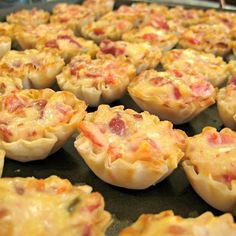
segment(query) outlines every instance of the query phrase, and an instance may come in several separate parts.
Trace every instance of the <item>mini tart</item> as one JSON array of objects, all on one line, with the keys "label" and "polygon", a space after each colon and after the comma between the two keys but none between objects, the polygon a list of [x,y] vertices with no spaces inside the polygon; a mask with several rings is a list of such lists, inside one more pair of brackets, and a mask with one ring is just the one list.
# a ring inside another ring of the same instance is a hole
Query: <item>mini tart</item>
[{"label": "mini tart", "polygon": [[19,91],[19,90],[23,89],[22,83],[21,79],[17,78],[14,78],[6,76],[0,76],[0,96],[12,93],[13,92]]},{"label": "mini tart", "polygon": [[236,213],[235,201],[236,197],[236,177],[235,173],[236,153],[236,132],[226,128],[218,132],[215,128],[207,127],[203,129],[202,133],[193,137],[189,138],[185,155],[186,158],[183,163],[183,167],[189,181],[194,189],[199,195],[202,198],[210,205],[215,208],[222,211]]},{"label": "mini tart", "polygon": [[209,53],[211,53],[222,56],[226,54],[231,51],[230,40],[229,31],[227,27],[222,24],[198,24],[200,25],[195,25],[190,27],[183,32],[180,37],[179,44],[182,48],[191,48],[199,51],[203,51]]},{"label": "mini tart", "polygon": [[0,151],[0,178],[2,175],[4,165],[5,153],[5,151],[1,150]]},{"label": "mini tart", "polygon": [[204,14],[204,22],[206,22],[208,24],[224,24],[228,29],[232,29],[234,26],[236,22],[236,16],[235,12],[219,11],[218,11],[214,9],[208,9],[210,10],[206,10]]},{"label": "mini tart", "polygon": [[12,13],[6,17],[7,22],[12,24],[23,25],[29,25],[33,27],[38,26],[38,25],[47,23],[49,21],[50,13],[41,9],[34,8],[30,10],[25,9]]},{"label": "mini tart", "polygon": [[186,28],[182,25],[182,21],[179,19],[171,20],[167,20],[165,16],[160,15],[162,14],[157,14],[152,12],[151,13],[146,15],[140,27],[149,26],[169,32],[171,32],[178,35],[183,32]]},{"label": "mini tart", "polygon": [[236,76],[236,60],[230,60],[228,66],[229,64],[229,70],[231,74],[231,75]]},{"label": "mini tart", "polygon": [[60,149],[71,135],[74,131],[77,122],[83,119],[86,107],[85,103],[79,100],[72,94],[68,92],[55,92],[51,89],[37,90],[28,90],[26,89],[0,97],[0,103],[1,107],[0,114],[0,149],[6,150],[6,156],[11,159],[17,160],[23,162],[43,159]]},{"label": "mini tart", "polygon": [[152,46],[156,46],[160,48],[165,51],[171,49],[176,45],[178,41],[178,37],[174,34],[161,29],[157,29],[151,26],[144,26],[143,28],[137,29],[130,30],[130,31],[124,34],[123,33],[122,39],[125,41],[132,42],[130,43],[136,42],[134,43],[146,42],[150,44]]},{"label": "mini tart", "polygon": [[195,218],[183,218],[179,216],[174,215],[173,211],[167,210],[169,211],[164,211],[158,214],[144,214],[139,217],[137,221],[130,226],[124,229],[120,232],[119,236],[152,236],[156,235],[165,236],[217,236],[224,235],[232,236],[236,235],[236,225],[233,218],[231,214],[226,214],[219,216],[214,216],[211,212],[207,212]]},{"label": "mini tart", "polygon": [[130,22],[135,26],[138,26],[142,21],[146,14],[148,14],[150,10],[149,11],[148,5],[144,3],[139,3],[141,4],[132,4],[131,6],[125,5],[120,6],[117,10],[109,13],[103,16],[101,19],[110,21],[121,20],[126,20]]},{"label": "mini tart", "polygon": [[49,35],[57,35],[61,32],[68,32],[68,34],[72,35],[74,34],[72,30],[69,30],[69,29],[65,31],[65,27],[64,25],[56,24],[42,24],[38,26],[34,28],[33,28],[30,26],[19,26],[15,28],[15,30],[16,40],[22,49],[31,49],[36,48],[37,41],[48,36]]},{"label": "mini tart", "polygon": [[80,34],[81,27],[89,23],[94,21],[95,17],[95,13],[88,8],[81,5],[76,4],[72,4],[63,3],[59,4],[58,4],[54,7],[53,12],[54,13],[50,18],[50,22],[53,23],[63,25],[68,28],[74,31],[75,34],[78,35]]},{"label": "mini tart", "polygon": [[0,236],[19,235],[25,235],[44,236],[49,235],[72,236],[83,236],[87,235],[92,236],[104,236],[107,228],[111,222],[111,216],[108,212],[104,210],[104,200],[101,194],[97,192],[92,192],[92,188],[88,185],[80,186],[74,186],[66,179],[62,179],[56,176],[51,176],[45,179],[37,179],[33,177],[23,178],[19,177],[13,178],[4,178],[0,179],[0,196],[1,200],[0,205],[1,214],[0,221]]},{"label": "mini tart", "polygon": [[36,45],[37,50],[43,50],[44,48],[56,50],[66,63],[70,61],[72,57],[77,56],[75,55],[85,54],[89,55],[94,58],[98,50],[97,46],[93,41],[84,39],[84,38],[74,36],[71,32],[70,30],[63,30],[65,31],[61,31],[57,34],[50,34],[46,37],[40,39]]},{"label": "mini tart", "polygon": [[7,36],[0,36],[0,58],[2,58],[9,50],[10,52],[11,46],[11,38]]},{"label": "mini tart", "polygon": [[202,52],[191,49],[175,49],[165,53],[162,58],[161,62],[165,70],[181,70],[191,74],[195,74],[200,73],[205,77],[215,86],[220,86],[226,80],[229,75],[229,69],[227,64],[223,61],[222,57],[217,57],[213,54],[207,53]]},{"label": "mini tart", "polygon": [[11,38],[12,39],[14,39],[14,32],[15,26],[14,24],[10,24],[6,22],[0,22],[0,35],[3,36],[7,36]]},{"label": "mini tart", "polygon": [[175,124],[180,124],[185,123],[191,120],[201,112],[211,105],[215,103],[216,92],[214,88],[205,78],[200,75],[190,75],[180,71],[174,71],[158,72],[154,70],[148,70],[143,72],[131,82],[128,88],[129,93],[133,99],[141,109],[145,110],[157,115],[164,120],[169,120]]},{"label": "mini tart", "polygon": [[54,83],[56,79],[56,75],[60,73],[64,64],[63,60],[56,52],[48,50],[40,51],[33,49],[22,51],[10,51],[4,55],[0,62],[0,75],[7,76],[21,79],[24,88],[43,88],[50,87]]},{"label": "mini tart", "polygon": [[200,24],[200,23],[204,22],[203,18],[204,14],[204,11],[203,10],[195,9],[185,9],[184,7],[180,6],[175,6],[177,7],[170,8],[168,12],[165,17],[169,20],[176,20],[178,21],[180,19],[184,27],[188,27],[192,25]]},{"label": "mini tart", "polygon": [[153,69],[159,64],[162,54],[162,52],[160,48],[156,47],[152,47],[150,44],[146,43],[131,43],[123,41],[118,41],[114,42],[110,40],[103,40],[100,45],[100,50],[97,56],[98,57],[102,57],[108,55],[106,54],[112,55],[115,57],[124,56],[131,61],[131,63],[135,65],[137,73],[139,73],[144,70],[149,69]]},{"label": "mini tart", "polygon": [[121,19],[114,20],[110,19],[105,19],[107,20],[100,19],[100,20],[88,24],[82,27],[81,32],[82,36],[88,39],[93,39],[96,43],[100,43],[102,40],[107,39],[114,40],[112,41],[120,40],[123,34],[133,28],[133,24],[130,21]]},{"label": "mini tart", "polygon": [[162,122],[155,116],[149,114],[148,112],[138,113],[130,109],[124,110],[124,106],[119,106],[111,108],[107,105],[100,105],[96,112],[88,114],[85,120],[79,123],[78,128],[81,133],[77,138],[75,142],[75,146],[81,156],[93,172],[104,181],[113,185],[131,189],[144,189],[156,184],[165,178],[177,167],[178,163],[184,154],[185,142],[186,134],[182,131],[173,129],[173,125],[167,121]]},{"label": "mini tart", "polygon": [[219,114],[219,115],[225,126],[226,126],[234,130],[236,130],[236,77],[232,77],[229,81],[227,86],[225,87],[220,89],[217,95],[217,106]]},{"label": "mini tart", "polygon": [[136,74],[135,67],[128,61],[124,58],[119,57],[119,58],[106,57],[99,59],[92,59],[88,56],[84,55],[85,56],[78,56],[74,57],[68,65],[63,69],[62,73],[57,76],[57,80],[59,87],[63,90],[69,91],[75,94],[79,98],[83,100],[91,106],[97,106],[101,103],[109,103],[122,97],[126,91],[128,85],[131,80]]},{"label": "mini tart", "polygon": [[98,18],[113,10],[115,2],[115,0],[85,0],[82,5],[86,7],[95,13],[96,17],[97,18]]}]

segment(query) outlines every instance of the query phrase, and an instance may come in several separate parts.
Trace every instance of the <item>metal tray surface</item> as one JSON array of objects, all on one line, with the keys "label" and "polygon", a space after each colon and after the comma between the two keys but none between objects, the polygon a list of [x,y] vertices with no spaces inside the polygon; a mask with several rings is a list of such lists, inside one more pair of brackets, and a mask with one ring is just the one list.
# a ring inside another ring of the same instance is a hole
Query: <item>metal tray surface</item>
[{"label": "metal tray surface", "polygon": [[[93,190],[99,192],[104,196],[105,202],[105,208],[113,215],[113,222],[107,232],[108,236],[116,236],[120,230],[134,222],[142,213],[158,213],[164,210],[171,210],[184,217],[194,217],[206,211],[212,211],[216,216],[223,213],[211,207],[196,194],[186,179],[183,169],[179,166],[171,175],[160,183],[145,190],[130,190],[117,187],[107,184],[94,175],[92,171],[87,166],[74,148],[74,143],[75,137],[72,137],[63,148],[56,153],[44,160],[25,163],[21,163],[13,160],[6,159],[2,177],[14,177],[19,176],[26,177],[33,176],[37,178],[45,178],[51,175],[56,175],[62,178],[67,178],[74,184],[87,184],[93,187]],[[201,132],[202,128],[208,125],[213,126],[220,130],[223,127],[216,110],[215,104],[202,113],[191,122],[183,125],[176,126],[174,127],[184,130],[190,136]],[[40,3],[29,5],[25,5],[17,6],[5,9],[0,9],[0,20],[4,19],[6,15],[13,11],[23,8],[29,8],[36,7],[45,9],[50,11],[57,2],[50,3]],[[131,108],[137,111],[141,111],[127,94],[125,97],[111,104],[112,106],[119,105],[123,105],[127,108]],[[97,109],[92,108],[88,108],[89,113]],[[118,4],[126,2],[133,2],[131,1],[117,1]],[[74,3],[79,1],[71,0],[70,2]],[[55,91],[59,88],[54,87]]]}]

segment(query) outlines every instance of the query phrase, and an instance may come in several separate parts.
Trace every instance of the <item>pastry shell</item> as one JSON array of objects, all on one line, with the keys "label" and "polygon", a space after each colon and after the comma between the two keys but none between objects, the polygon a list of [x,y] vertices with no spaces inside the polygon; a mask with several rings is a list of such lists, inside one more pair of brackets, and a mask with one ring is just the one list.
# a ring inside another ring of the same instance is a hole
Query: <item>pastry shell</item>
[{"label": "pastry shell", "polygon": [[[217,95],[217,107],[219,115],[225,126],[230,128],[234,130],[236,130],[236,84],[234,85],[233,83],[229,83],[226,87],[220,89]],[[233,78],[234,80],[236,79],[234,78]]]},{"label": "pastry shell", "polygon": [[[144,159],[139,159],[133,154],[134,161],[128,161],[129,159],[128,153],[123,152],[123,157],[112,161],[109,152],[109,145],[104,143],[104,149],[98,150],[96,146],[82,132],[77,138],[74,144],[78,152],[92,171],[105,182],[117,186],[130,189],[145,189],[160,182],[172,173],[176,167],[177,169],[178,163],[184,154],[186,134],[182,131],[178,130],[173,130],[172,123],[165,121],[163,123],[155,116],[150,115],[147,111],[139,114],[130,109],[124,110],[124,106],[119,106],[110,108],[106,105],[100,105],[97,112],[109,117],[108,112],[120,112],[122,117],[122,112],[130,115],[130,116],[134,115],[141,116],[148,122],[153,123],[153,126],[160,125],[164,130],[167,126],[168,128],[167,134],[169,131],[176,135],[173,139],[176,141],[170,140],[171,146],[175,151],[161,154],[159,158],[158,153],[155,159],[157,158],[157,163],[150,159],[149,160],[147,155]],[[88,114],[87,119],[92,123],[94,114]],[[86,120],[85,123],[81,122],[78,127],[79,131],[81,131],[83,125],[87,125]],[[139,148],[146,150],[145,145]],[[111,145],[115,144],[111,140]],[[128,124],[132,126],[132,122]]]},{"label": "pastry shell", "polygon": [[[175,124],[180,124],[185,123],[191,120],[201,112],[211,105],[215,103],[216,92],[212,85],[207,81],[200,76],[195,77],[181,72],[184,77],[186,76],[186,78],[179,82],[177,82],[179,78],[175,76],[173,82],[176,80],[176,86],[184,91],[185,84],[193,79],[198,83],[201,83],[208,88],[210,94],[197,97],[193,95],[191,89],[187,96],[188,97],[176,99],[171,97],[171,91],[165,91],[165,84],[161,87],[159,91],[154,92],[157,88],[155,84],[149,84],[148,79],[163,77],[163,75],[167,77],[176,72],[166,71],[168,72],[159,72],[152,70],[148,70],[143,72],[130,83],[128,87],[128,92],[132,98],[142,110],[146,110],[153,114],[155,114],[163,120],[169,120]],[[162,98],[159,92],[164,93],[166,95]]]},{"label": "pastry shell", "polygon": [[[53,125],[47,124],[47,119],[41,128],[42,130],[42,136],[32,140],[28,140],[24,138],[21,138],[11,141],[0,139],[0,147],[5,151],[8,158],[22,162],[44,159],[48,156],[60,149],[65,143],[75,130],[77,122],[82,120],[86,113],[86,106],[84,102],[79,100],[72,94],[68,92],[58,91],[60,92],[55,92],[51,89],[37,90],[23,90],[15,93],[18,96],[27,96],[31,98],[35,99],[35,101],[39,100],[44,99],[49,103],[54,99],[58,99],[58,104],[62,103],[70,106],[73,110],[73,114],[68,122],[59,122]],[[0,98],[0,102],[2,103],[3,99],[9,99],[6,97],[11,95],[6,95]]]},{"label": "pastry shell", "polygon": [[[61,90],[69,91],[75,94],[78,98],[83,100],[91,106],[97,106],[102,103],[109,103],[122,97],[126,91],[128,85],[131,80],[136,74],[135,67],[128,61],[124,58],[120,58],[105,57],[101,59],[96,59],[92,60],[89,56],[83,55],[85,56],[78,56],[74,57],[70,63],[63,69],[62,73],[57,76],[57,82]],[[73,75],[71,71],[73,71]]]},{"label": "pastry shell", "polygon": [[236,232],[236,226],[233,218],[231,214],[226,214],[219,216],[215,216],[210,212],[206,212],[195,218],[182,218],[181,216],[175,215],[172,210],[167,210],[157,214],[143,214],[139,217],[137,221],[130,226],[124,229],[120,232],[119,236],[133,236],[131,235],[140,236],[151,236],[158,235],[163,236],[176,235],[201,236],[205,235],[210,236],[219,236],[223,234],[226,234],[230,236],[234,236]]},{"label": "pastry shell", "polygon": [[[198,138],[195,136],[188,141],[184,160],[182,163],[183,168],[190,183],[193,188],[201,198],[203,198],[208,204],[217,209],[224,212],[230,212],[236,216],[236,183],[234,179],[230,180],[231,188],[224,182],[220,180],[213,176],[212,172],[200,169],[198,162],[194,164],[191,159],[191,155],[194,160],[194,156],[198,155],[199,163],[206,169],[210,168],[207,164],[207,162],[211,162],[211,167],[218,171],[219,167],[223,170],[222,174],[230,172],[227,168],[227,166],[224,166],[222,162],[218,164],[215,160],[214,165],[212,162],[218,157],[215,157],[214,153],[211,154],[212,160],[208,159],[204,160],[204,155],[205,147],[197,149],[197,153],[194,154],[191,146],[197,148],[199,144],[195,140]],[[236,148],[231,144],[232,148],[222,147],[219,152],[222,152],[226,154],[230,151],[232,153],[229,155],[234,155]],[[196,136],[208,135],[212,132],[217,132],[215,128],[209,127],[203,128],[202,134]],[[227,128],[225,128],[220,132],[226,134],[230,134],[234,132]],[[211,150],[207,150],[206,152],[209,157]],[[214,140],[212,141],[218,141],[215,136],[213,136]],[[217,158],[224,158],[222,155]],[[226,137],[226,142],[228,141]],[[201,156],[202,160],[200,160]]]},{"label": "pastry shell", "polygon": [[0,36],[0,58],[2,58],[9,50],[10,52],[11,46],[11,38],[6,36]]},{"label": "pastry shell", "polygon": [[9,76],[15,78],[21,78],[22,82],[24,88],[36,88],[40,89],[52,86],[56,79],[56,75],[60,73],[64,65],[64,61],[56,52],[51,50],[47,50],[39,51],[35,49],[30,49],[23,51],[15,51],[13,50],[4,55],[0,62],[0,74],[3,76]]}]

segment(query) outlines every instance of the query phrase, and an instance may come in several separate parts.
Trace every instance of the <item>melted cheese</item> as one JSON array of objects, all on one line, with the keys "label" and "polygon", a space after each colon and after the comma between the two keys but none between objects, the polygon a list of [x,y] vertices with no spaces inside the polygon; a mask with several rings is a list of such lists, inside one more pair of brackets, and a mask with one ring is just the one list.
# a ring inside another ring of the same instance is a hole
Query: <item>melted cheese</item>
[{"label": "melted cheese", "polygon": [[88,187],[75,187],[67,180],[63,180],[55,176],[52,176],[44,180],[32,178],[10,178],[0,179],[0,197],[1,201],[0,206],[0,235],[3,236],[31,235],[40,236],[44,236],[48,235],[55,236],[59,235],[64,236],[68,235],[72,236],[79,235],[102,236],[110,222],[110,214],[104,211],[104,202],[102,196],[98,193],[91,193],[87,191]]}]

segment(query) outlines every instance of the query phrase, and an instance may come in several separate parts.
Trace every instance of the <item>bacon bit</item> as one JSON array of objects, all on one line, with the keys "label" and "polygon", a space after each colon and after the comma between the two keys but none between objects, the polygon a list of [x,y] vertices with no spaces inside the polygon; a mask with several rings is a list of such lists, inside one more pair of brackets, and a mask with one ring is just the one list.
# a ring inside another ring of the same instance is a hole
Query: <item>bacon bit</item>
[{"label": "bacon bit", "polygon": [[57,37],[60,41],[60,39],[64,40],[68,40],[70,43],[74,44],[78,47],[81,48],[82,47],[81,44],[80,44],[74,39],[70,36],[68,35],[60,35]]},{"label": "bacon bit", "polygon": [[0,134],[1,134],[4,141],[9,142],[10,141],[10,137],[14,136],[13,135],[11,131],[5,127],[1,126],[0,127]]},{"label": "bacon bit", "polygon": [[125,28],[126,24],[123,20],[121,23],[120,21],[117,25],[117,27],[121,30],[123,30]]},{"label": "bacon bit", "polygon": [[236,77],[232,77],[229,81],[229,84],[231,84],[235,86],[236,86]]},{"label": "bacon bit", "polygon": [[59,48],[59,47],[56,41],[57,40],[49,40],[51,41],[47,41],[45,44],[45,47],[52,48],[60,49]]},{"label": "bacon bit", "polygon": [[169,225],[168,232],[169,233],[175,235],[181,235],[185,233],[186,231],[183,227],[176,225],[171,225],[170,227]]},{"label": "bacon bit", "polygon": [[106,78],[105,82],[108,86],[109,85],[115,84],[115,80],[112,74],[108,74],[108,76]]},{"label": "bacon bit", "polygon": [[149,34],[144,34],[143,37],[143,39],[150,41],[158,40],[158,36],[156,34],[152,33],[147,33]]},{"label": "bacon bit", "polygon": [[7,216],[8,212],[8,210],[4,208],[1,208],[0,211],[0,219],[5,218],[3,217]]},{"label": "bacon bit", "polygon": [[94,34],[98,36],[104,34],[104,30],[101,28],[94,28],[93,30]]},{"label": "bacon bit", "polygon": [[155,85],[158,86],[162,86],[171,82],[167,79],[163,77],[154,77],[156,78],[152,78],[150,81]]},{"label": "bacon bit", "polygon": [[122,158],[122,154],[120,153],[118,148],[114,147],[111,145],[109,145],[108,150],[108,152],[111,156],[111,162],[113,162],[118,159],[121,158]]},{"label": "bacon bit", "polygon": [[133,117],[137,120],[142,120],[143,118],[141,114],[133,114]]},{"label": "bacon bit", "polygon": [[13,96],[8,96],[4,98],[3,103],[4,106],[7,111],[11,113],[17,111],[18,109],[18,111],[22,109],[24,106],[25,108],[25,104],[23,104],[23,102],[19,100],[15,94],[11,95]]},{"label": "bacon bit", "polygon": [[223,181],[228,185],[232,182],[230,181],[236,180],[236,174],[234,173],[226,173],[222,175]]},{"label": "bacon bit", "polygon": [[166,22],[158,16],[159,17],[155,17],[152,22],[153,22],[152,25],[157,28],[160,28],[165,30],[169,30],[170,28],[167,22]]},{"label": "bacon bit", "polygon": [[61,23],[65,23],[69,21],[69,18],[63,17],[64,18],[60,18],[59,21]]},{"label": "bacon bit", "polygon": [[101,43],[100,47],[101,51],[105,54],[111,54],[116,57],[116,56],[121,55],[123,55],[125,52],[125,48],[119,48],[115,47],[115,43],[109,40],[103,40]]},{"label": "bacon bit", "polygon": [[33,103],[33,107],[34,105],[39,107],[40,109],[44,109],[47,104],[47,100],[43,99],[40,99],[36,101]]},{"label": "bacon bit", "polygon": [[109,126],[110,129],[112,133],[116,133],[114,134],[121,136],[125,134],[125,122],[117,116],[117,117],[114,118],[110,121]]},{"label": "bacon bit", "polygon": [[87,73],[86,71],[85,76],[92,78],[94,78],[94,79],[102,76],[100,75],[102,74],[95,74],[88,72]]},{"label": "bacon bit", "polygon": [[236,138],[235,138],[228,134],[222,133],[212,133],[207,136],[207,141],[208,139],[209,144],[214,145],[219,145],[232,144],[236,143]]},{"label": "bacon bit", "polygon": [[181,98],[181,94],[179,88],[175,87],[173,87],[173,91],[175,99],[177,99],[177,100]]},{"label": "bacon bit", "polygon": [[[213,87],[211,85],[210,83],[197,83],[190,85],[190,87],[194,94],[198,96],[200,95],[201,96],[209,96],[211,92],[212,91],[213,91]],[[211,90],[211,86],[212,88]]]},{"label": "bacon bit", "polygon": [[22,195],[25,193],[25,189],[21,186],[19,186],[15,185],[14,188],[15,186],[15,190],[17,194]]},{"label": "bacon bit", "polygon": [[188,42],[194,45],[197,45],[201,43],[200,40],[192,38],[190,38],[189,37]]},{"label": "bacon bit", "polygon": [[216,44],[218,45],[216,46],[223,48],[227,48],[228,46],[226,43],[220,42]]},{"label": "bacon bit", "polygon": [[91,213],[98,208],[99,208],[101,204],[100,203],[96,203],[98,204],[95,204],[87,206],[88,211]]},{"label": "bacon bit", "polygon": [[91,123],[87,122],[80,122],[79,125],[79,129],[84,135],[84,136],[88,138],[91,142],[99,147],[101,147],[105,146],[106,142],[106,139],[105,141],[104,136],[100,130],[97,126]]},{"label": "bacon bit", "polygon": [[177,77],[182,77],[183,75],[183,73],[178,70],[174,70],[172,71],[176,78]]},{"label": "bacon bit", "polygon": [[91,236],[92,232],[92,226],[90,225],[85,225],[83,229],[83,231],[81,236]]}]

